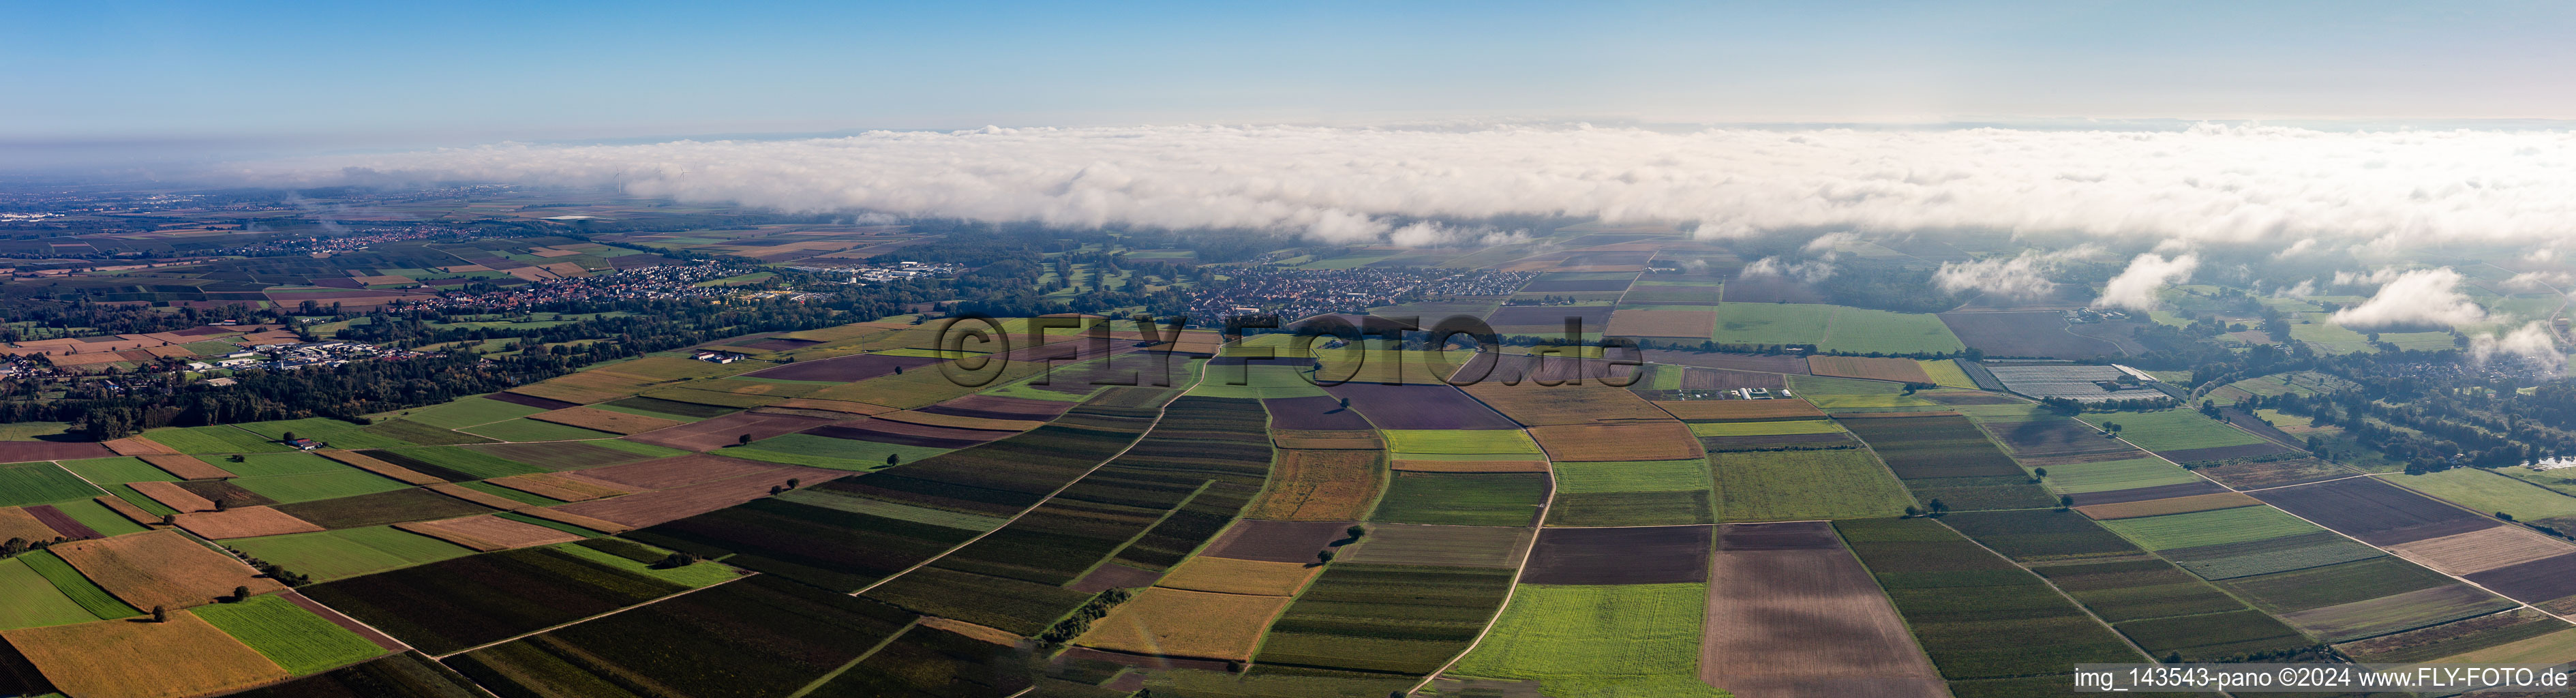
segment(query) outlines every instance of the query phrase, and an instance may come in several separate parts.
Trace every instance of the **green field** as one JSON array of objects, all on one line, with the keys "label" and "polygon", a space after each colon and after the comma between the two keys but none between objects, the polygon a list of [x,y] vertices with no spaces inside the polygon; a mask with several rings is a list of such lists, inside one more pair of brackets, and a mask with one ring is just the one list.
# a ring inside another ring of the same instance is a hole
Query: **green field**
[{"label": "green field", "polygon": [[1216,366],[1205,368],[1203,378],[1184,394],[1188,396],[1230,398],[1276,398],[1322,396],[1328,394],[1312,382],[1305,372],[1309,366],[1296,359],[1283,358],[1271,361],[1251,360],[1240,366]]},{"label": "green field", "polygon": [[1918,362],[1929,377],[1938,385],[1949,388],[1977,389],[1977,385],[1954,360],[1945,359],[1922,360]]},{"label": "green field", "polygon": [[261,435],[228,425],[163,429],[146,432],[143,437],[184,453],[193,454],[228,453],[285,452],[296,450],[291,447],[275,442]]},{"label": "green field", "polygon": [[401,531],[386,525],[333,531],[228,540],[225,545],[321,582],[469,555],[473,550],[437,539]]},{"label": "green field", "polygon": [[87,498],[103,494],[79,477],[48,461],[0,465],[0,506],[18,506]]},{"label": "green field", "polygon": [[562,501],[481,481],[453,483],[460,487],[531,505],[548,506],[565,503]]},{"label": "green field", "polygon": [[1397,472],[1371,520],[1392,523],[1499,526],[1530,526],[1546,496],[1548,479],[1542,474]]},{"label": "green field", "polygon": [[59,461],[62,467],[91,482],[104,484],[155,481],[178,481],[178,477],[169,474],[136,457],[112,457]]},{"label": "green field", "polygon": [[1525,431],[1514,429],[1490,430],[1383,430],[1389,451],[1399,453],[1470,455],[1543,455],[1542,450]]},{"label": "green field", "polygon": [[1831,420],[1805,420],[1693,423],[1688,426],[1696,437],[1711,437],[1786,435],[1843,433],[1843,429]]},{"label": "green field", "polygon": [[2199,476],[2162,458],[2139,458],[2125,460],[2064,464],[2045,467],[2049,473],[2043,481],[2055,491],[2063,493],[2087,493],[2187,483],[2202,480]]},{"label": "green field", "polygon": [[2102,524],[2143,547],[2157,551],[2268,539],[2321,531],[2315,526],[2270,506],[2247,506],[2219,510],[2106,521]]},{"label": "green field", "polygon": [[146,528],[90,499],[57,502],[52,505],[72,518],[105,536],[113,536],[146,531]]},{"label": "green field", "polygon": [[192,611],[200,618],[231,635],[293,674],[300,675],[319,672],[386,654],[388,650],[326,619],[275,595],[254,597],[237,603],[222,603],[198,607]]},{"label": "green field", "polygon": [[239,462],[231,461],[229,457],[208,461],[241,477],[279,476],[344,471],[350,467],[317,455],[305,452],[285,453],[242,454]]},{"label": "green field", "polygon": [[1705,490],[1712,486],[1708,465],[1702,458],[1692,460],[1558,463],[1553,465],[1558,493],[1635,492]]},{"label": "green field", "polygon": [[344,449],[363,449],[413,445],[408,442],[361,430],[359,425],[329,418],[306,418],[302,419],[247,423],[237,426],[273,440],[284,441],[288,435],[325,442],[329,448]]},{"label": "green field", "polygon": [[1485,640],[1454,667],[1455,674],[1489,678],[1539,680],[1542,693],[1564,696],[1713,697],[1729,695],[1697,680],[1702,624],[1708,591],[1705,583],[1609,585],[1520,585]]},{"label": "green field", "polygon": [[2141,448],[2153,451],[2171,451],[2265,443],[2264,439],[2220,421],[2211,419],[2195,411],[2182,409],[2171,409],[2163,411],[2140,413],[2127,412],[2083,414],[2079,418],[2102,429],[2106,422],[2121,425],[2120,437]]},{"label": "green field", "polygon": [[792,433],[754,442],[748,445],[724,450],[723,454],[729,457],[843,470],[866,470],[888,467],[887,456],[895,456],[899,463],[909,463],[948,452],[952,449],[899,445]]},{"label": "green field", "polygon": [[[577,542],[559,544],[554,547],[567,553],[604,566],[693,588],[702,587],[738,578],[741,574],[732,568],[717,562],[705,561],[683,567],[664,569],[653,568],[648,561],[641,561],[607,552]],[[630,543],[626,544],[664,554],[669,552]],[[621,540],[609,539],[614,543],[626,543]]]},{"label": "green field", "polygon": [[599,431],[523,418],[519,418],[467,428],[462,431],[480,436],[514,442],[559,441],[593,439],[613,439],[619,435]]},{"label": "green field", "polygon": [[2576,516],[2576,498],[2494,471],[2465,467],[2456,468],[2422,475],[2391,474],[2378,476],[2392,483],[2450,501],[2481,512],[2501,512],[2521,520]]},{"label": "green field", "polygon": [[1826,351],[1909,353],[1955,352],[1966,348],[1935,315],[1899,313],[1832,305],[1725,302],[1718,305],[1717,326],[1710,339],[1720,343],[1757,344],[1813,344]]},{"label": "green field", "polygon": [[1890,473],[1864,450],[1829,450],[1821,451],[1730,452],[1711,455],[1718,494],[1717,505],[1720,521],[1738,522],[1865,518],[1899,515],[1915,501]]},{"label": "green field", "polygon": [[81,623],[97,620],[95,616],[21,561],[14,559],[0,559],[0,630]]},{"label": "green field", "polygon": [[67,562],[50,551],[38,551],[24,554],[16,558],[27,568],[48,581],[62,594],[97,618],[102,620],[132,617],[142,612],[120,600],[90,580]]},{"label": "green field", "polygon": [[292,475],[238,478],[230,481],[235,485],[283,503],[289,503],[363,495],[407,488],[404,483],[363,471],[345,467],[340,470]]}]

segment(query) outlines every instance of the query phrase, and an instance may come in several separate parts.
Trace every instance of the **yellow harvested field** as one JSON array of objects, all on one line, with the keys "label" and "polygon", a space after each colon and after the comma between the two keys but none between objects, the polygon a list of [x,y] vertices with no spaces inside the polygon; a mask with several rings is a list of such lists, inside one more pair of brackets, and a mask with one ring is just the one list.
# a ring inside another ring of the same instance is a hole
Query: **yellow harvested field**
[{"label": "yellow harvested field", "polygon": [[160,526],[160,518],[119,497],[113,496],[97,496],[93,500],[114,512],[136,523],[148,526]]},{"label": "yellow harvested field", "polygon": [[1282,450],[1277,452],[1268,487],[1245,515],[1249,518],[1289,521],[1347,521],[1365,518],[1385,478],[1378,465],[1379,454],[1372,451],[1340,450]]},{"label": "yellow harvested field", "polygon": [[1804,399],[1775,399],[1771,400],[1717,400],[1659,401],[1652,403],[1674,418],[1689,422],[1798,420],[1822,418],[1826,414]]},{"label": "yellow harvested field", "polygon": [[2243,493],[2231,492],[2215,493],[2162,499],[2083,506],[2075,509],[2096,520],[2105,520],[2197,512],[2257,505],[2263,503]]},{"label": "yellow harvested field", "polygon": [[1156,587],[1147,589],[1092,624],[1090,630],[1073,642],[1077,645],[1138,654],[1248,661],[1264,630],[1292,598],[1288,597],[1210,593]]},{"label": "yellow harvested field", "polygon": [[12,630],[0,634],[63,693],[72,696],[108,696],[122,698],[182,698],[230,692],[289,678],[289,672],[238,640],[189,613],[172,612],[165,623],[112,621]]},{"label": "yellow harvested field", "polygon": [[63,536],[20,507],[0,507],[0,542],[12,539],[20,539],[31,542],[47,541]]},{"label": "yellow harvested field", "polygon": [[325,531],[323,528],[267,506],[249,506],[229,509],[224,511],[191,513],[177,515],[174,520],[179,527],[201,537],[215,540]]},{"label": "yellow harvested field", "polygon": [[926,627],[952,632],[962,636],[1002,646],[1015,646],[1024,638],[1012,632],[958,620],[931,616],[924,616],[919,619],[919,624]]},{"label": "yellow harvested field", "polygon": [[2386,546],[2393,552],[2446,574],[2463,575],[2486,571],[2576,551],[2566,543],[2518,526],[2499,526],[2481,530]]},{"label": "yellow harvested field", "polygon": [[480,551],[493,551],[582,540],[581,536],[546,527],[488,515],[480,515],[453,519],[395,524],[394,528],[443,540]]},{"label": "yellow harvested field", "polygon": [[613,534],[630,530],[634,527],[597,518],[571,513],[548,507],[523,506],[514,513]]},{"label": "yellow harvested field", "polygon": [[247,587],[253,595],[282,590],[285,586],[258,575],[257,571],[238,560],[194,542],[179,532],[165,529],[110,538],[67,542],[50,549],[95,583],[134,608],[148,610],[157,605],[175,609],[203,605],[232,594],[236,587]]},{"label": "yellow harvested field", "polygon": [[1392,463],[1391,470],[1422,472],[1531,472],[1542,473],[1551,472],[1549,462],[1545,460],[1399,460]]},{"label": "yellow harvested field", "polygon": [[1281,562],[1224,558],[1201,555],[1192,558],[1172,570],[1157,582],[1156,586],[1182,590],[1232,594],[1272,596],[1293,596],[1323,570],[1323,566],[1299,562]]},{"label": "yellow harvested field", "polygon": [[566,502],[585,501],[609,495],[593,491],[588,488],[579,489],[564,487],[553,482],[539,480],[531,476],[522,475],[488,479],[484,482],[497,486]]},{"label": "yellow harvested field", "polygon": [[130,488],[170,508],[183,513],[192,512],[212,511],[216,508],[213,502],[168,482],[151,481],[127,483]]},{"label": "yellow harvested field", "polygon": [[194,456],[173,454],[139,455],[140,459],[155,467],[185,480],[226,479],[236,477],[234,473],[206,462]]},{"label": "yellow harvested field", "polygon": [[177,451],[140,436],[135,436],[108,441],[101,444],[117,454],[131,456],[175,454]]},{"label": "yellow harvested field", "polygon": [[362,470],[412,485],[427,485],[445,483],[445,480],[405,468],[371,457],[345,450],[324,450],[316,452],[321,456]]}]

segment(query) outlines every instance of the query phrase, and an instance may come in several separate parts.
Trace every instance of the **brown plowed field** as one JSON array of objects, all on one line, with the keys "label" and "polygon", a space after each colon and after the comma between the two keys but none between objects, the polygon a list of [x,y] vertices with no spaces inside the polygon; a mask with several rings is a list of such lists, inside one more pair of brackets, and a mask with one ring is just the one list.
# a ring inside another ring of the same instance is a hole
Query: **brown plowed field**
[{"label": "brown plowed field", "polygon": [[1284,449],[1342,450],[1382,450],[1385,444],[1375,430],[1302,430],[1272,429],[1270,433],[1275,446]]},{"label": "brown plowed field", "polygon": [[2136,454],[2128,457],[2146,457],[2143,453],[2123,441],[2108,437],[2090,425],[2071,418],[2051,417],[2019,422],[1991,422],[1980,425],[2017,457],[2047,457],[2101,453],[2117,453]]},{"label": "brown plowed field", "polygon": [[2262,502],[2242,493],[2230,492],[2220,492],[2179,497],[2107,504],[2099,504],[2076,507],[2078,511],[2096,520],[2104,520],[2186,513],[2258,505]]},{"label": "brown plowed field", "polygon": [[1683,526],[1615,528],[1549,528],[1541,530],[1519,583],[1526,584],[1639,584],[1707,582],[1713,527],[1705,525]]},{"label": "brown plowed field", "polygon": [[1808,358],[1810,373],[1821,376],[1832,376],[1912,383],[1929,383],[1934,382],[1914,359],[1835,356],[1812,356]]},{"label": "brown plowed field", "polygon": [[2465,575],[2501,568],[2576,551],[2563,542],[2517,526],[2500,526],[2481,530],[2387,546],[2391,550],[2446,574]]},{"label": "brown plowed field", "polygon": [[529,419],[590,429],[623,435],[641,433],[676,426],[683,423],[677,420],[644,416],[589,407],[576,407],[529,415]]},{"label": "brown plowed field", "polygon": [[811,417],[741,412],[628,437],[632,441],[693,451],[706,451],[737,443],[741,436],[746,434],[755,441],[828,424],[831,420]]},{"label": "brown plowed field", "polygon": [[1687,422],[1763,421],[1779,421],[1823,418],[1827,414],[1804,399],[1775,399],[1771,400],[1715,400],[1659,401],[1652,404],[1677,419]]},{"label": "brown plowed field", "polygon": [[1639,461],[1682,460],[1702,457],[1706,454],[1687,426],[1677,421],[1666,420],[1657,422],[1569,425],[1535,427],[1528,430],[1551,460],[1563,462]]},{"label": "brown plowed field", "polygon": [[1294,398],[1272,398],[1261,400],[1269,413],[1272,429],[1309,430],[1364,430],[1373,428],[1372,424],[1355,410],[1341,406],[1338,399],[1330,396],[1310,396]]},{"label": "brown plowed field", "polygon": [[1075,403],[1062,401],[977,395],[971,395],[922,408],[918,411],[927,413],[991,419],[1049,421],[1070,409]]},{"label": "brown plowed field", "polygon": [[524,506],[513,513],[613,534],[631,530],[632,527],[601,519],[571,513],[548,507]]},{"label": "brown plowed field", "polygon": [[[1792,698],[1947,698],[1948,690],[1870,574],[1835,540],[1828,523],[1725,525],[1720,537],[1732,541],[1742,532],[1771,528],[1822,528],[1821,545],[1727,545],[1713,555],[1700,667],[1702,680],[1743,696],[1778,696]],[[1761,536],[1767,539],[1817,536]]]},{"label": "brown plowed field", "polygon": [[1422,384],[1386,385],[1375,383],[1350,382],[1324,388],[1332,396],[1351,399],[1352,407],[1380,429],[1511,429],[1521,426],[1454,387],[1444,384]]},{"label": "brown plowed field", "polygon": [[558,511],[600,519],[629,527],[646,527],[739,504],[769,495],[769,487],[781,485],[789,478],[801,479],[801,486],[811,486],[850,474],[844,471],[789,466],[755,474],[612,498],[551,507]]},{"label": "brown plowed field", "polygon": [[550,528],[489,515],[481,515],[447,520],[394,524],[394,528],[443,540],[480,551],[493,551],[582,540],[580,536]]},{"label": "brown plowed field", "polygon": [[2177,450],[2156,452],[2161,456],[2179,463],[2208,462],[2229,460],[2294,452],[2296,450],[2271,443],[2258,443],[2223,447]]},{"label": "brown plowed field", "polygon": [[1466,386],[1461,389],[1500,413],[1525,426],[1584,424],[1607,421],[1661,421],[1669,419],[1669,414],[1656,408],[1630,391],[1595,384],[1547,386],[1526,382],[1516,386],[1488,383]]},{"label": "brown plowed field", "polygon": [[1365,537],[1337,558],[1337,562],[1458,567],[1509,568],[1517,565],[1534,531],[1529,528],[1503,527],[1411,525],[1410,524],[1371,524]]},{"label": "brown plowed field", "polygon": [[2245,489],[2271,488],[2343,478],[2353,474],[2328,462],[2312,458],[2298,458],[2285,460],[2199,467],[2196,472],[2236,488]]},{"label": "brown plowed field", "polygon": [[222,479],[236,477],[234,473],[189,455],[169,455],[156,454],[139,456],[140,459],[160,469],[184,480],[199,480]]},{"label": "brown plowed field", "polygon": [[169,482],[136,482],[127,484],[134,490],[170,508],[183,513],[192,512],[211,511],[215,509],[214,502]]},{"label": "brown plowed field", "polygon": [[617,484],[646,489],[661,489],[733,477],[785,467],[780,464],[745,460],[705,454],[690,454],[621,465],[600,467],[583,471],[585,476]]},{"label": "brown plowed field", "polygon": [[99,443],[84,442],[0,441],[0,463],[15,463],[45,460],[67,460],[106,457],[118,455]]},{"label": "brown plowed field", "polygon": [[1240,559],[1303,563],[1317,561],[1316,553],[1325,549],[1328,543],[1346,537],[1346,529],[1356,521],[1302,521],[1298,522],[1255,520],[1240,520],[1209,545],[1202,555]]},{"label": "brown plowed field", "polygon": [[2458,534],[2504,525],[2371,477],[2255,492],[2255,497],[2300,517],[2374,545],[2385,546]]},{"label": "brown plowed field", "polygon": [[23,508],[25,512],[60,536],[75,540],[93,539],[104,537],[102,534],[68,515],[53,505],[35,505]]},{"label": "brown plowed field", "polygon": [[529,506],[525,503],[452,484],[427,485],[427,489],[484,507],[503,510],[511,510]]},{"label": "brown plowed field", "polygon": [[323,528],[267,506],[233,507],[225,511],[182,514],[174,517],[178,526],[201,537],[216,540],[323,531]]},{"label": "brown plowed field", "polygon": [[2576,553],[2569,553],[2493,569],[2464,576],[2469,580],[2514,600],[2535,604],[2541,604],[2576,594]]},{"label": "brown plowed field", "polygon": [[121,498],[113,496],[97,496],[93,500],[124,517],[138,524],[157,527],[160,523],[159,517],[151,514],[137,506]]},{"label": "brown plowed field", "polygon": [[55,529],[47,525],[32,512],[18,507],[0,507],[0,541],[19,539],[29,542],[48,541],[59,536]]},{"label": "brown plowed field", "polygon": [[1379,454],[1372,451],[1350,450],[1282,450],[1277,452],[1267,488],[1243,515],[1247,518],[1292,521],[1349,521],[1365,518],[1386,477],[1378,466]]},{"label": "brown plowed field", "polygon": [[231,594],[236,586],[246,587],[254,595],[285,589],[281,584],[263,577],[240,561],[200,545],[176,531],[160,530],[103,539],[64,543],[50,548],[92,581],[135,608],[147,610],[157,605],[175,609],[202,605]]}]

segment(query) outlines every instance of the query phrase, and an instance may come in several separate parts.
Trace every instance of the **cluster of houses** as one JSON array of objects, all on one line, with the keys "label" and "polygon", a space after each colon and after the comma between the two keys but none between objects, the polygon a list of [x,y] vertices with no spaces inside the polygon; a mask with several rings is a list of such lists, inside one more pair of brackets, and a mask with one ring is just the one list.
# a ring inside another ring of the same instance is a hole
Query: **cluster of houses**
[{"label": "cluster of houses", "polygon": [[261,369],[276,371],[297,369],[316,366],[332,367],[358,360],[379,359],[393,360],[433,355],[404,349],[387,349],[364,343],[337,340],[262,346],[190,363],[187,368],[194,371]]}]

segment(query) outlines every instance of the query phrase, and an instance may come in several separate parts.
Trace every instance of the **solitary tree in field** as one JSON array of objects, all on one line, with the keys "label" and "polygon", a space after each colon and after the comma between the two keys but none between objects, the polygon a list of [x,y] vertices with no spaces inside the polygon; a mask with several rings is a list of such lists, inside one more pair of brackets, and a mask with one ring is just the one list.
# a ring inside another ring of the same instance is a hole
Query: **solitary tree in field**
[{"label": "solitary tree in field", "polygon": [[1350,400],[1346,397],[1342,397],[1338,399],[1339,407],[1343,409],[1348,409],[1350,405]]},{"label": "solitary tree in field", "polygon": [[887,466],[894,466],[899,464],[900,460],[898,455],[890,453],[887,456],[885,461]]},{"label": "solitary tree in field", "polygon": [[2043,478],[2047,477],[2048,471],[2043,467],[2038,468],[2034,468],[2034,477]]},{"label": "solitary tree in field", "polygon": [[1350,539],[1356,540],[1364,536],[1367,531],[1366,526],[1355,524],[1350,526],[1346,529],[1346,533]]},{"label": "solitary tree in field", "polygon": [[791,478],[785,482],[785,487],[788,489],[798,489],[801,485],[801,478]]},{"label": "solitary tree in field", "polygon": [[782,486],[774,485],[769,488],[769,494],[773,496],[780,494],[783,490]]},{"label": "solitary tree in field", "polygon": [[166,607],[159,605],[155,605],[151,610],[151,615],[154,623],[162,623],[167,622]]},{"label": "solitary tree in field", "polygon": [[1927,503],[1931,514],[1937,516],[1946,512],[1949,508],[1947,504],[1941,500],[1936,498]]},{"label": "solitary tree in field", "polygon": [[290,431],[282,433],[281,441],[293,441],[297,438],[294,432]]},{"label": "solitary tree in field", "polygon": [[1327,549],[1317,552],[1318,564],[1330,563],[1334,558],[1336,554],[1333,550]]},{"label": "solitary tree in field", "polygon": [[164,514],[161,518],[161,524],[166,526],[175,524],[175,514]]},{"label": "solitary tree in field", "polygon": [[233,591],[230,600],[231,603],[239,603],[247,600],[250,595],[249,589],[245,586],[237,586]]},{"label": "solitary tree in field", "polygon": [[1923,511],[1919,507],[1913,506],[1907,506],[1905,509],[1905,517],[1910,518],[1923,515]]},{"label": "solitary tree in field", "polygon": [[896,366],[894,370],[895,375],[902,375],[904,369],[900,366]]},{"label": "solitary tree in field", "polygon": [[747,433],[738,436],[737,445],[746,445],[752,441],[751,435]]},{"label": "solitary tree in field", "polygon": [[229,499],[218,499],[214,501],[215,511],[221,512],[223,511],[227,511],[229,507]]},{"label": "solitary tree in field", "polygon": [[2061,511],[2069,509],[2072,507],[2074,501],[2072,495],[2061,495],[2059,499],[2060,506],[2059,508]]}]

